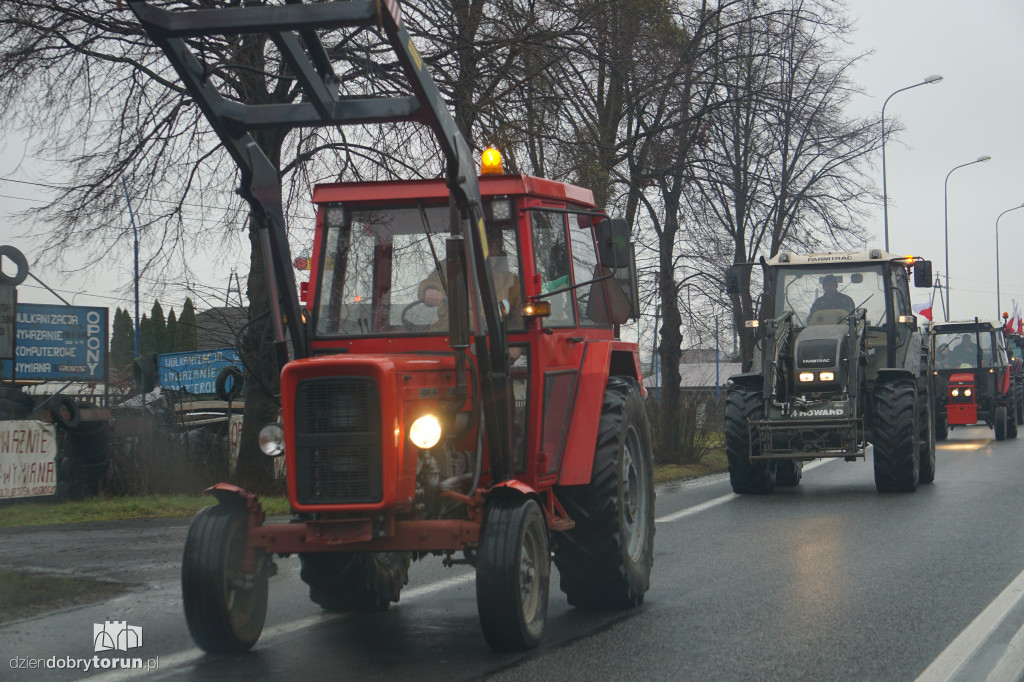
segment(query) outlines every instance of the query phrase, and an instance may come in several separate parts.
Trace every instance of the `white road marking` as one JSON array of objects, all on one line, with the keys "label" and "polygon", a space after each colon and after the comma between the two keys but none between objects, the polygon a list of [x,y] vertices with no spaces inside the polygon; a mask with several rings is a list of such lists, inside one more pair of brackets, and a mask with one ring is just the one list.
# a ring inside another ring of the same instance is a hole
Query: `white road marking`
[{"label": "white road marking", "polygon": [[[337,615],[317,614],[274,626],[264,630],[260,638],[260,642],[265,642],[282,634],[295,632],[297,630],[333,621],[345,617]],[[402,598],[409,601],[472,581],[475,577],[475,572],[471,572],[412,589],[402,594]],[[656,519],[657,523],[671,522],[707,510],[737,497],[733,492],[711,500]],[[207,654],[197,648],[161,657],[159,671],[164,671],[190,664],[202,658]],[[124,670],[97,675],[86,679],[95,682],[117,682],[138,676],[138,671]],[[820,459],[807,464],[802,468],[805,472],[830,462],[835,458]]]},{"label": "white road marking", "polygon": [[1004,654],[993,668],[986,679],[986,682],[1016,682],[1024,676],[1024,626],[1015,635],[1009,644]]},{"label": "white road marking", "polygon": [[[347,617],[343,615],[333,615],[324,613],[305,617],[266,628],[260,637],[261,643],[298,630],[332,622]],[[404,591],[401,596],[403,601],[411,601],[447,589],[471,582],[475,579],[475,572],[470,572]],[[157,674],[194,663],[207,655],[202,650],[195,648],[173,654],[159,657],[159,669],[152,671]],[[129,679],[136,679],[140,673],[138,670],[117,670],[87,678],[91,682],[116,682]]]},{"label": "white road marking", "polygon": [[1014,607],[1024,596],[1024,570],[947,646],[947,647],[916,680],[916,682],[943,682],[953,679],[969,658],[974,654]]},{"label": "white road marking", "polygon": [[[655,519],[655,523],[669,523],[707,510],[739,497],[739,495],[732,493],[727,494],[700,504],[677,511]],[[835,460],[832,458],[828,458],[806,463],[803,468],[803,471],[808,471]]]}]

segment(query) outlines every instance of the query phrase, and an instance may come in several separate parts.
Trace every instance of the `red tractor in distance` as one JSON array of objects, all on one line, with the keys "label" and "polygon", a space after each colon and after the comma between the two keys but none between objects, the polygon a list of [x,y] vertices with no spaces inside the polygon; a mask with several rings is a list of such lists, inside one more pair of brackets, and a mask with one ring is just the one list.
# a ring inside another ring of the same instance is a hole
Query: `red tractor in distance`
[{"label": "red tractor in distance", "polygon": [[[545,627],[552,556],[569,603],[582,608],[631,607],[644,600],[653,560],[654,498],[651,437],[640,385],[638,346],[619,339],[619,326],[638,315],[636,271],[629,226],[597,209],[591,191],[565,183],[500,172],[491,159],[490,173],[478,178],[471,155],[402,24],[397,3],[366,1],[258,6],[178,12],[162,10],[143,0],[128,0],[144,28],[165,53],[242,172],[242,192],[260,220],[279,358],[285,358],[280,377],[282,423],[264,426],[259,443],[265,454],[285,457],[292,521],[267,524],[256,494],[225,483],[210,489],[219,502],[196,515],[187,534],[182,573],[184,612],[193,638],[205,651],[227,653],[250,649],[262,632],[275,557],[298,555],[311,599],[328,611],[379,611],[398,601],[412,561],[438,555],[445,563],[474,565],[479,618],[486,641],[497,650],[535,647]],[[312,196],[317,208],[310,282],[298,304],[281,203],[280,175],[248,130],[414,120],[430,127],[447,162],[446,179],[320,184]],[[268,34],[303,95],[287,105],[247,105],[218,94],[200,53],[205,38],[249,33]],[[338,96],[338,79],[317,30],[379,32],[408,78],[408,96],[358,99]]]},{"label": "red tractor in distance", "polygon": [[1000,328],[991,322],[975,320],[938,323],[932,325],[930,332],[936,379],[936,440],[945,440],[948,436],[948,428],[983,423],[994,429],[996,439],[1017,438],[1019,406],[1018,399],[1018,388],[1013,376],[1013,368],[1006,344],[1006,337]]}]

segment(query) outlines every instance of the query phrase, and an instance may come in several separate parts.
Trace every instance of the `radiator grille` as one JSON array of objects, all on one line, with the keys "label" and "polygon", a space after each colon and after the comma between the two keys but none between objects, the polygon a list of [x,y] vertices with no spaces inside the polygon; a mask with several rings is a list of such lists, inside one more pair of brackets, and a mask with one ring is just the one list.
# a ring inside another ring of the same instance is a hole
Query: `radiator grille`
[{"label": "radiator grille", "polygon": [[371,379],[346,377],[308,380],[299,383],[296,395],[296,483],[299,502],[309,504],[377,503],[382,497],[380,405],[376,383]]}]

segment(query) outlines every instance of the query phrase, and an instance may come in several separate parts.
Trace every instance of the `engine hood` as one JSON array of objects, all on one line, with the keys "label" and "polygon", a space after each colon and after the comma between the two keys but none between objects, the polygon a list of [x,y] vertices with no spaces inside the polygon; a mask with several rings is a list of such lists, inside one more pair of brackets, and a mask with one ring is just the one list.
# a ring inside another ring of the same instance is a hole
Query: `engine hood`
[{"label": "engine hood", "polygon": [[805,370],[839,369],[840,363],[843,359],[843,346],[849,334],[849,329],[847,325],[834,324],[809,326],[799,332],[796,339],[794,353],[795,367],[797,371]]}]

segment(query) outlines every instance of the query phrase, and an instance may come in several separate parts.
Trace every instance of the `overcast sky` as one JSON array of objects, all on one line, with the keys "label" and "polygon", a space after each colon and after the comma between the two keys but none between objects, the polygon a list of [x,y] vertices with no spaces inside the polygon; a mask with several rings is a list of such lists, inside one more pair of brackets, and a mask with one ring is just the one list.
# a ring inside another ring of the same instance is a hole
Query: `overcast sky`
[{"label": "overcast sky", "polygon": [[[902,122],[905,131],[886,145],[886,168],[889,203],[890,251],[932,259],[934,271],[945,277],[944,222],[944,180],[952,168],[988,154],[993,160],[960,168],[948,178],[949,277],[953,318],[996,316],[995,237],[996,218],[1002,211],[1024,204],[1024,52],[1024,0],[848,0],[849,14],[856,23],[849,54],[873,51],[855,71],[855,78],[866,94],[855,101],[854,115],[878,114],[888,94],[939,73],[944,81],[899,93],[888,102],[885,118]],[[118,285],[131,280],[131,253],[116,254],[88,277],[68,277],[43,270],[34,273],[78,305],[130,306],[130,294]],[[999,221],[1002,308],[1007,311],[1015,298],[1024,312],[1024,211],[1008,213]],[[22,230],[10,213],[39,203],[39,188],[0,181],[0,241],[29,249],[13,237]],[[203,262],[207,304],[219,304],[234,266],[244,275],[248,267],[247,253],[226,253],[213,256],[196,254],[193,263]],[[0,153],[0,178],[46,179],[40,173],[12,175],[12,169],[21,159],[24,143],[14,140]],[[18,291],[21,301],[58,303],[51,295],[29,282]],[[883,247],[883,222],[881,209],[867,229],[874,234],[868,245]],[[184,293],[167,292],[159,296],[165,307],[180,308]],[[152,307],[153,293],[143,286],[142,311]],[[928,301],[928,291],[920,289],[913,294],[915,302]],[[881,186],[881,155],[877,155],[877,182]],[[937,297],[935,319],[942,319]]]}]

